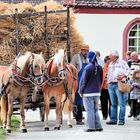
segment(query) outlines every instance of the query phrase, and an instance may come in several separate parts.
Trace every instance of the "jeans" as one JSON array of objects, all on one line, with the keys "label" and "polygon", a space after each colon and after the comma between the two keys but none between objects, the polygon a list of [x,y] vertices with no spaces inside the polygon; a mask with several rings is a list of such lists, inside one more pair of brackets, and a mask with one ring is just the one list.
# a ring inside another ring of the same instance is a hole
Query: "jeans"
[{"label": "jeans", "polygon": [[99,97],[95,96],[97,97],[94,96],[90,97],[85,97],[84,95],[83,99],[83,103],[87,114],[87,122],[86,124],[88,129],[101,129],[102,127],[100,119],[98,112],[98,103]]},{"label": "jeans", "polygon": [[[110,98],[111,102],[111,106],[110,117],[111,121],[117,123],[117,122],[119,118],[119,122],[121,122],[125,123],[125,118],[126,106],[128,99],[128,93],[120,93],[118,90],[118,84],[116,83],[114,84],[109,84],[108,87]],[[119,117],[118,114],[118,104],[120,108],[119,113]]]}]

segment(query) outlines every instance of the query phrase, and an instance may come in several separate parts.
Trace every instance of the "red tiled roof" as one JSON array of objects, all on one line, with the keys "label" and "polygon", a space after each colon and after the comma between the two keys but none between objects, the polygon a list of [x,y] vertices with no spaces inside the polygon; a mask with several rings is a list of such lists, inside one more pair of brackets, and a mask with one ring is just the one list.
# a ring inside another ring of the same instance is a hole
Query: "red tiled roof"
[{"label": "red tiled roof", "polygon": [[108,8],[140,8],[140,0],[75,0],[74,6],[77,7],[91,7],[89,8],[94,7],[98,7],[103,8],[101,7]]}]

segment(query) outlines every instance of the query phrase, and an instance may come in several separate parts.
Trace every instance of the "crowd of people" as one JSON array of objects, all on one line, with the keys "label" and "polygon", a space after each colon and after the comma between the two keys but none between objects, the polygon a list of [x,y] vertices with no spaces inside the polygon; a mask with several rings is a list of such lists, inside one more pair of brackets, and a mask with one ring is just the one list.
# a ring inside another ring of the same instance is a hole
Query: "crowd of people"
[{"label": "crowd of people", "polygon": [[[103,131],[103,128],[99,114],[99,101],[101,106],[102,119],[105,120],[110,119],[105,123],[108,125],[119,125],[123,126],[126,122],[125,120],[126,114],[126,105],[128,104],[130,107],[130,111],[128,117],[133,117],[135,121],[140,119],[140,61],[138,57],[138,53],[136,51],[130,52],[129,50],[126,54],[126,60],[120,59],[118,50],[111,51],[106,57],[105,55],[104,62],[101,58],[101,55],[99,51],[90,51],[90,47],[86,44],[81,44],[81,51],[73,57],[71,63],[75,65],[78,70],[78,88],[76,94],[75,103],[77,106],[77,110],[73,110],[73,114],[76,120],[76,125],[83,125],[84,123],[83,110],[87,111],[86,112],[86,127],[85,132]],[[118,90],[118,80],[124,80],[129,79],[130,93],[124,92]],[[119,111],[118,109],[119,106]]]}]

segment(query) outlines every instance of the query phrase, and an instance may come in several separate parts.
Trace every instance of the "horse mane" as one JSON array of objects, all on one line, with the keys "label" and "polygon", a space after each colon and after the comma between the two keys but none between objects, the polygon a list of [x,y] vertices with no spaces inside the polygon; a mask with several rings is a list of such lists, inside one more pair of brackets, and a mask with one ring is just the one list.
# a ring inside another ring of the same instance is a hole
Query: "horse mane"
[{"label": "horse mane", "polygon": [[28,62],[29,64],[32,59],[34,60],[34,64],[44,64],[45,66],[45,63],[42,53],[38,54],[33,53],[29,52],[26,52],[25,54],[19,57],[17,63],[17,67],[19,67],[21,72],[23,71],[27,64]]},{"label": "horse mane", "polygon": [[34,54],[33,52],[34,58],[34,64],[44,64],[45,66],[45,63],[42,53],[38,54]]},{"label": "horse mane", "polygon": [[17,67],[20,68],[21,73],[24,69],[27,63],[30,56],[31,56],[31,52],[27,52],[23,55],[19,56],[19,58],[17,60]]},{"label": "horse mane", "polygon": [[29,51],[25,52],[24,56],[25,55],[31,55],[31,53],[32,52]]},{"label": "horse mane", "polygon": [[58,51],[59,52],[54,55],[54,64],[58,65],[57,66],[63,61],[64,57],[64,49],[61,49]]}]

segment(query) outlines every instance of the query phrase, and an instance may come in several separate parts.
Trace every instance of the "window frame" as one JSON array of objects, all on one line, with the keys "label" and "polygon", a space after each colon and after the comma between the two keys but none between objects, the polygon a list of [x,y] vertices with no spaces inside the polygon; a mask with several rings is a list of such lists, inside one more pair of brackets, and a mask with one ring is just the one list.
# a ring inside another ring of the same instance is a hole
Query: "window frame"
[{"label": "window frame", "polygon": [[[127,24],[124,30],[123,35],[123,46],[122,50],[123,54],[123,58],[125,61],[126,57],[126,52],[129,51],[129,46],[130,48],[129,43],[129,38],[128,40],[129,36],[131,30],[132,31],[131,29],[136,25],[138,24],[139,28],[139,32],[140,30],[140,18],[136,18],[134,19]],[[139,56],[140,54],[140,50],[139,51]],[[138,46],[139,48],[140,49],[140,46]],[[134,36],[133,38],[135,38]],[[138,39],[140,39],[139,37]],[[136,45],[135,47],[137,47]],[[138,50],[137,51],[138,53]]]},{"label": "window frame", "polygon": [[[136,48],[136,49],[134,49],[135,50],[138,52],[139,55],[140,55],[140,50],[139,49],[140,49],[139,40],[140,38],[139,32],[140,32],[140,23],[137,23],[131,27],[128,33],[127,44],[129,45],[127,47],[128,47],[128,51],[131,51],[130,48]],[[134,45],[132,47],[129,42],[130,42],[130,39],[136,39],[136,45],[135,45],[135,42]],[[136,36],[130,36],[130,34],[132,31],[136,31],[136,33],[137,35]],[[136,26],[136,29],[133,29]],[[132,50],[133,50],[133,49]]]}]

